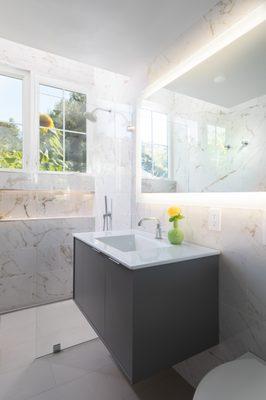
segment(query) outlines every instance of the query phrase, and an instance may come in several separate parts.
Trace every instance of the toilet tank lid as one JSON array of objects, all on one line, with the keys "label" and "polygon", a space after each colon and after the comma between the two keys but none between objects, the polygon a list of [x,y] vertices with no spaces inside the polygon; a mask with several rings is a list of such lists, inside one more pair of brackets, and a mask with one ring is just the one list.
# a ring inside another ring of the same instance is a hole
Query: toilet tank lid
[{"label": "toilet tank lid", "polygon": [[262,400],[266,400],[266,366],[255,359],[240,359],[227,363],[215,368],[206,375],[200,383],[195,393],[194,400]]}]

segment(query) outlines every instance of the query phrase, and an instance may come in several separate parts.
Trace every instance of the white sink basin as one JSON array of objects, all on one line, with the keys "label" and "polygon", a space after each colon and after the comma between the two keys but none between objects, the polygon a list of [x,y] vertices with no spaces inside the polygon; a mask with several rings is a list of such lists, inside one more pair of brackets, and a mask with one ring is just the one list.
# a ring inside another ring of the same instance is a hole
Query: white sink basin
[{"label": "white sink basin", "polygon": [[159,248],[165,247],[169,247],[170,245],[158,239],[147,238],[142,235],[134,234],[129,234],[127,235],[122,235],[102,237],[96,237],[95,239],[107,245],[115,248],[123,252],[142,251]]}]

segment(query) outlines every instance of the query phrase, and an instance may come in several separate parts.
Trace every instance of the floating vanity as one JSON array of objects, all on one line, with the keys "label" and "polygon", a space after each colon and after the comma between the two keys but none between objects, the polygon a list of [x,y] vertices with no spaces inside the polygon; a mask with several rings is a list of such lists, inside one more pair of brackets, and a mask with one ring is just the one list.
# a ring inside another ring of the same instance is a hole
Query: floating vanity
[{"label": "floating vanity", "polygon": [[218,343],[218,267],[219,251],[189,243],[185,243],[180,246],[170,245],[165,239],[155,240],[152,235],[135,230],[130,231],[90,233],[78,233],[74,235],[74,300],[97,333],[125,374],[132,383],[142,380],[164,368],[170,367],[179,362]]}]

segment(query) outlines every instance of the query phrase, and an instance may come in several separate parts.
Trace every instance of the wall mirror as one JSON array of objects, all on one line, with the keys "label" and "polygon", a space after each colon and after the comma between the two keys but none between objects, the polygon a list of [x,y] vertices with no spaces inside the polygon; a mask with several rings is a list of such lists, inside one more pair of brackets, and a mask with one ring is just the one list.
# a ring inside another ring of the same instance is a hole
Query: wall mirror
[{"label": "wall mirror", "polygon": [[228,45],[195,66],[159,90],[142,100],[138,115],[139,143],[141,179],[141,193],[251,192],[266,191],[266,24],[265,20]]}]

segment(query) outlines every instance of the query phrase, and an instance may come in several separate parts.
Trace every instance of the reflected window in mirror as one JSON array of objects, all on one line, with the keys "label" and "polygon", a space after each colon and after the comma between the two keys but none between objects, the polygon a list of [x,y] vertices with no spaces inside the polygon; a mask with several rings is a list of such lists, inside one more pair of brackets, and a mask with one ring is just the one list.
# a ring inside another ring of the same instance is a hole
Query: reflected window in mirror
[{"label": "reflected window in mirror", "polygon": [[[141,189],[142,193],[158,193],[253,192],[266,192],[266,186],[266,77],[266,21],[264,20],[241,36],[213,53],[186,71],[178,67],[176,78],[169,82],[165,86],[143,98],[141,107],[151,111],[145,111],[145,119],[148,127],[143,127],[142,158],[142,174]],[[167,144],[170,157],[170,169],[168,157],[168,171],[159,175],[154,161],[156,152],[153,144],[156,140],[153,125],[160,126],[155,119],[158,111],[167,114],[168,140]]]},{"label": "reflected window in mirror", "polygon": [[168,143],[168,131],[167,114],[146,109],[140,109],[140,123],[141,145],[141,159],[143,176],[147,178],[169,178],[169,166]]}]

